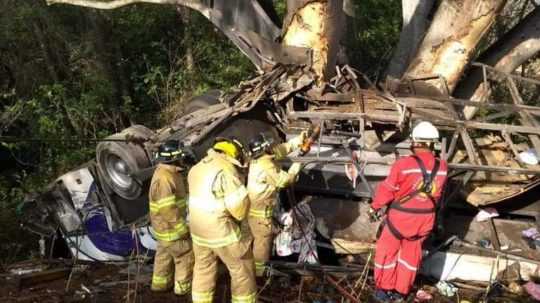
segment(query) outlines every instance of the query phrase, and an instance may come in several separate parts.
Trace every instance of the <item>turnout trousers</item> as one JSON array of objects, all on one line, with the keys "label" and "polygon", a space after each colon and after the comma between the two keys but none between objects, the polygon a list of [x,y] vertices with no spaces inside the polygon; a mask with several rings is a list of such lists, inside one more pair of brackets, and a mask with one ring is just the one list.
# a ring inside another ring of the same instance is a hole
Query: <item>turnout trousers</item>
[{"label": "turnout trousers", "polygon": [[244,239],[224,247],[212,248],[198,245],[194,243],[193,247],[195,258],[192,293],[192,301],[195,303],[211,303],[213,300],[218,270],[218,258],[226,265],[231,277],[231,289],[232,297],[231,302],[236,303],[256,303],[256,290],[253,255],[251,249],[251,239]]},{"label": "turnout trousers", "polygon": [[265,218],[253,217],[249,216],[248,219],[249,226],[254,239],[253,242],[253,255],[255,263],[255,270],[256,276],[260,277],[263,276],[265,268],[265,263],[269,260],[271,253],[273,240],[272,235],[272,218]]},{"label": "turnout trousers", "polygon": [[395,290],[403,295],[407,295],[414,283],[418,269],[421,263],[422,253],[422,244],[426,236],[412,240],[403,239],[399,240],[392,233],[387,226],[385,226],[376,244],[376,251],[374,261],[375,265],[374,274],[376,287],[380,289],[389,290]]},{"label": "turnout trousers", "polygon": [[173,241],[167,241],[157,240],[157,248],[154,261],[154,268],[152,280],[151,289],[155,291],[165,291],[171,288],[174,280],[174,292],[178,295],[183,295],[189,293],[191,286],[191,282],[194,259],[190,238],[186,239],[181,239]]}]

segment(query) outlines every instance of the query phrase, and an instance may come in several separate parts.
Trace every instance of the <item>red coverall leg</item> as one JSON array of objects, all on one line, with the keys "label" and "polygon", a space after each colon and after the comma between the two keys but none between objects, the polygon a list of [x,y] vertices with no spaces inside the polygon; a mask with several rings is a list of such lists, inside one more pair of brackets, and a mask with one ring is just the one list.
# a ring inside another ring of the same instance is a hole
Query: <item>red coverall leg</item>
[{"label": "red coverall leg", "polygon": [[376,249],[374,261],[374,274],[376,289],[393,290],[395,287],[397,275],[396,267],[397,265],[397,259],[400,248],[400,241],[387,229],[389,228],[385,226],[376,244]]},{"label": "red coverall leg", "polygon": [[[385,206],[390,206],[387,216],[386,224],[377,242],[375,257],[375,282],[377,288],[385,290],[395,290],[403,295],[407,295],[413,285],[416,275],[421,263],[422,253],[422,243],[432,230],[435,219],[435,205],[440,197],[446,180],[447,166],[445,161],[439,162],[439,168],[434,168],[437,162],[431,152],[417,152],[416,157],[402,157],[392,167],[389,175],[378,187],[371,206],[375,209],[380,209]],[[432,174],[432,170],[436,171],[432,184],[432,191],[429,198],[425,193],[414,192],[419,189],[423,181],[422,167],[426,168],[425,173]]]},{"label": "red coverall leg", "polygon": [[422,255],[422,244],[425,237],[415,240],[398,240],[389,230],[386,226],[382,232],[380,237],[377,242],[376,246],[375,263],[375,283],[377,288],[388,290],[395,290],[404,295],[408,294],[415,281],[416,275],[421,263]]}]

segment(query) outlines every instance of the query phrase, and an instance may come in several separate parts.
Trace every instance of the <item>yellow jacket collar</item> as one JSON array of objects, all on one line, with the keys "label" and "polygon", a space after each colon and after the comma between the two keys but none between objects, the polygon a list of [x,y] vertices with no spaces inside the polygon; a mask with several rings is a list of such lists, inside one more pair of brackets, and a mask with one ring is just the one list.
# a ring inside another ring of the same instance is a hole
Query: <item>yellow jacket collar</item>
[{"label": "yellow jacket collar", "polygon": [[218,152],[212,149],[207,150],[207,154],[208,156],[220,158],[225,160],[229,162],[238,167],[246,167],[243,165],[237,160],[223,153]]}]

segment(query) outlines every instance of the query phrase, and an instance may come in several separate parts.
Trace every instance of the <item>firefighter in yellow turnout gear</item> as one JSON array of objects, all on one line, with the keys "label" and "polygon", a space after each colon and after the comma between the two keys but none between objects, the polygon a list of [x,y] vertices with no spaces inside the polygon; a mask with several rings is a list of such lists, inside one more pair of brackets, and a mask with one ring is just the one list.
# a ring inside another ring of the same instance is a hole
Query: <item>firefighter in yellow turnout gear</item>
[{"label": "firefighter in yellow turnout gear", "polygon": [[154,269],[151,286],[152,291],[167,291],[174,285],[174,294],[181,295],[189,293],[191,286],[192,271],[194,260],[188,228],[186,221],[186,200],[187,196],[184,181],[180,171],[180,161],[184,154],[178,141],[167,141],[159,147],[157,159],[159,163],[152,178],[149,193],[149,200],[150,218],[155,237],[157,241],[157,248],[154,263]]},{"label": "firefighter in yellow turnout gear", "polygon": [[200,302],[209,303],[213,301],[217,273],[218,257],[225,264],[229,271],[231,278],[232,303],[245,303],[256,302],[256,289],[253,257],[251,247],[251,235],[242,234],[239,223],[245,218],[249,205],[249,199],[239,171],[244,156],[242,146],[238,141],[223,138],[219,138],[208,152],[206,157],[193,167],[188,173],[190,230],[194,248],[195,260],[192,294],[192,301],[196,303]]},{"label": "firefighter in yellow turnout gear", "polygon": [[248,223],[254,239],[253,248],[253,253],[255,262],[256,276],[263,276],[265,268],[265,262],[269,260],[273,241],[272,232],[272,217],[273,211],[276,201],[277,192],[283,188],[294,182],[301,169],[301,163],[293,163],[287,171],[282,170],[279,164],[275,161],[298,149],[306,138],[307,134],[304,131],[300,136],[296,137],[285,143],[275,146],[271,135],[260,134],[250,142],[249,147],[252,159],[249,166],[248,182],[247,183],[248,195],[251,203],[248,218]]}]

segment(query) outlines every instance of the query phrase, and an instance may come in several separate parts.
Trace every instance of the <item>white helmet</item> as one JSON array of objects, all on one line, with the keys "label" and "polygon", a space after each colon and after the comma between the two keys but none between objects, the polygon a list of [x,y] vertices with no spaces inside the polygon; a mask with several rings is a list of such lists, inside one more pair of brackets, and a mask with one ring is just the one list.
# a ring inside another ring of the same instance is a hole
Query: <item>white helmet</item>
[{"label": "white helmet", "polygon": [[436,127],[431,123],[430,122],[422,121],[413,128],[412,134],[412,138],[413,142],[431,142],[438,141],[439,137],[439,133]]}]

